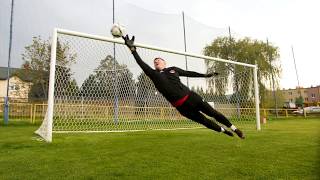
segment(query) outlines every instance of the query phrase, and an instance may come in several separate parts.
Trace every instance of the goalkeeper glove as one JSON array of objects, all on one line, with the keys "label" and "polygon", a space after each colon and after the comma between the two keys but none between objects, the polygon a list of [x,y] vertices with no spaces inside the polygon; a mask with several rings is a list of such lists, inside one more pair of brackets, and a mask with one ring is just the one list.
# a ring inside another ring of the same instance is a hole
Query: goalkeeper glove
[{"label": "goalkeeper glove", "polygon": [[125,36],[122,36],[122,37],[124,40],[126,45],[132,52],[136,50],[136,46],[135,48],[134,43],[135,36],[132,36],[131,41],[128,35]]},{"label": "goalkeeper glove", "polygon": [[211,77],[219,75],[219,73],[216,72],[212,73],[206,74],[206,77]]}]

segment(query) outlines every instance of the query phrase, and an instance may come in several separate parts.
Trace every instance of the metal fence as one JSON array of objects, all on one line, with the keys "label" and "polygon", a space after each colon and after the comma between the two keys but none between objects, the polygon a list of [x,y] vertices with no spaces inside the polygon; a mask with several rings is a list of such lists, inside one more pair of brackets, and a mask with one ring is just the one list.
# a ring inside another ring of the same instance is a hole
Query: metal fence
[{"label": "metal fence", "polygon": [[[10,104],[9,113],[9,122],[15,122],[20,121],[29,122],[32,124],[38,123],[42,122],[46,112],[47,106],[46,104],[41,104],[23,103],[12,103]],[[1,118],[3,118],[2,116],[3,114],[4,104],[0,104],[0,108],[1,108],[0,112],[1,114]]]},{"label": "metal fence", "polygon": [[[40,124],[43,120],[45,116],[47,108],[47,104],[43,103],[42,104],[32,103],[11,103],[9,111],[9,122],[27,122],[31,124]],[[124,112],[129,112],[128,116],[138,116],[142,118],[147,118],[149,119],[162,117],[160,118],[164,119],[170,117],[170,118],[174,117],[179,118],[179,114],[174,114],[173,108],[161,107],[136,107],[124,106],[120,108],[126,109],[128,110]],[[261,108],[260,110],[261,120],[262,124],[270,119],[282,118],[299,117],[320,117],[320,113],[314,113],[306,111],[294,109],[267,109]],[[86,109],[94,108],[97,109],[97,108],[101,109],[102,108],[108,110],[103,112],[108,112],[113,113],[112,106],[104,107],[91,107],[87,106]],[[0,114],[3,115],[4,104],[0,104]],[[244,110],[249,110],[251,109],[245,108]],[[225,111],[224,107],[221,111]],[[158,114],[153,112],[156,110]],[[253,107],[251,111],[254,111]],[[109,115],[112,116],[112,114]]]}]

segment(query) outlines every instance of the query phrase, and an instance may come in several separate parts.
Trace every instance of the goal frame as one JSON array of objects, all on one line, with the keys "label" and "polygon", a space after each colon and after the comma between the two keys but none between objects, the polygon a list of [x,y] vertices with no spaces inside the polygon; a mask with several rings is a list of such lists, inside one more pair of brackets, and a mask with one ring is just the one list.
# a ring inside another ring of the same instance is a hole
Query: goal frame
[{"label": "goal frame", "polygon": [[[54,100],[54,93],[55,77],[56,55],[56,51],[58,39],[58,34],[73,35],[71,36],[83,37],[91,39],[109,42],[117,44],[125,44],[123,40],[119,38],[119,39],[110,38],[108,37],[90,34],[74,31],[63,29],[58,28],[54,28],[52,38],[51,48],[50,71],[49,79],[48,100],[48,106],[45,118],[47,122],[46,124],[47,134],[46,138],[43,139],[48,142],[52,142],[52,136],[53,128],[52,130],[53,122]],[[137,43],[135,43],[136,48],[137,47],[164,52],[191,57],[210,60],[244,66],[249,67],[253,69],[253,75],[254,79],[253,79],[255,103],[256,119],[256,129],[261,131],[260,120],[259,96],[258,78],[257,77],[258,66],[256,65],[250,64],[229,60],[213,57],[195,54],[181,51],[177,51],[159,47]],[[36,133],[40,135],[39,129]]]}]

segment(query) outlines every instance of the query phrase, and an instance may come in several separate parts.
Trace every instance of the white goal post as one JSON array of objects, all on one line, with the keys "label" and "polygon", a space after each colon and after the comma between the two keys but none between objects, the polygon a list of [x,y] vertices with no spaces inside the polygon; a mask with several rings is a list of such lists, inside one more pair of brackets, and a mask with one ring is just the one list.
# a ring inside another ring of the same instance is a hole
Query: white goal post
[{"label": "white goal post", "polygon": [[[143,74],[125,45],[123,39],[118,39],[55,28],[52,38],[48,98],[48,107],[44,120],[36,133],[48,142],[52,142],[52,133],[91,132],[113,132],[171,129],[198,128],[202,126],[184,118],[177,113],[154,88]],[[201,94],[209,102],[214,102],[215,107],[239,126],[260,128],[259,94],[257,74],[258,66],[229,60],[201,55],[135,43],[139,53],[143,60],[151,62],[152,58],[159,56],[169,59],[176,59],[170,63],[175,67],[179,60],[188,57],[190,61],[198,61],[211,67],[232,67],[232,71],[221,69],[222,75],[205,81],[193,79],[191,89]],[[195,68],[191,68],[187,70],[199,71]]]}]

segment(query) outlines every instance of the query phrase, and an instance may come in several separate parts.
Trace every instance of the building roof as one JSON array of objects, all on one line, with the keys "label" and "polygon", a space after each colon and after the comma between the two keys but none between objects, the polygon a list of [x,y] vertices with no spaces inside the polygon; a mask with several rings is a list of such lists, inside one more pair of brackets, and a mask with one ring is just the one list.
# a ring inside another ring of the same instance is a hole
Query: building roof
[{"label": "building roof", "polygon": [[[30,76],[28,76],[28,73],[24,72],[26,70],[19,68],[10,68],[10,77],[15,76],[19,77],[21,80],[29,82],[32,80]],[[7,74],[8,68],[6,67],[0,67],[0,80],[6,80],[7,78]],[[20,70],[20,72],[22,71],[23,73],[18,73]],[[24,75],[19,75],[22,74]]]},{"label": "building roof", "polygon": [[287,89],[283,88],[282,91],[287,91],[294,90],[298,90],[298,88],[301,90],[303,89],[307,89],[305,90],[312,88],[320,88],[320,85],[312,86],[312,85],[309,87],[300,87],[292,88]]}]

